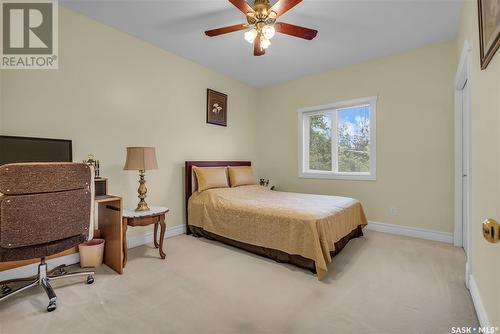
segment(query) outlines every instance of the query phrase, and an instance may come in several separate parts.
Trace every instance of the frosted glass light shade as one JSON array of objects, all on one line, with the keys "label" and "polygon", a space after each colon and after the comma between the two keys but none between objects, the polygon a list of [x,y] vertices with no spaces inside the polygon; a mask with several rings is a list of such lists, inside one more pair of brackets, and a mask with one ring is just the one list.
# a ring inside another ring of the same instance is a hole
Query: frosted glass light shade
[{"label": "frosted glass light shade", "polygon": [[267,49],[271,44],[271,42],[267,39],[262,39],[261,42],[260,46],[265,49]]},{"label": "frosted glass light shade", "polygon": [[244,37],[247,42],[252,43],[253,43],[257,35],[257,31],[254,29],[253,29],[246,32],[245,31]]},{"label": "frosted glass light shade", "polygon": [[264,37],[269,40],[269,39],[273,38],[275,34],[275,30],[274,26],[270,25],[267,25],[262,28],[262,32]]}]

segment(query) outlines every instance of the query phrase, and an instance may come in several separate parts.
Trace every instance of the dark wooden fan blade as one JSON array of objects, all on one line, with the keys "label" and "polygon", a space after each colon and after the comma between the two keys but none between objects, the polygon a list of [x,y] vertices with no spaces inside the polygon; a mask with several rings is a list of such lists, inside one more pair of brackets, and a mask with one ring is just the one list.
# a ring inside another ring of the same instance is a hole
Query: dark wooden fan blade
[{"label": "dark wooden fan blade", "polygon": [[242,12],[245,14],[249,12],[253,12],[254,10],[249,6],[245,0],[229,0],[229,2],[230,2]]},{"label": "dark wooden fan blade", "polygon": [[260,56],[265,54],[265,49],[261,47],[261,42],[260,37],[256,37],[254,43],[254,56]]},{"label": "dark wooden fan blade", "polygon": [[316,30],[311,29],[286,23],[282,22],[277,22],[274,26],[276,31],[285,34],[305,39],[310,40],[311,40],[316,37],[318,31]]},{"label": "dark wooden fan blade", "polygon": [[209,30],[204,32],[206,35],[212,37],[241,30],[248,28],[247,24],[236,24],[238,25],[229,26],[216,29]]},{"label": "dark wooden fan blade", "polygon": [[279,0],[277,3],[272,6],[270,10],[275,12],[277,15],[277,17],[279,17],[302,1],[303,0]]}]

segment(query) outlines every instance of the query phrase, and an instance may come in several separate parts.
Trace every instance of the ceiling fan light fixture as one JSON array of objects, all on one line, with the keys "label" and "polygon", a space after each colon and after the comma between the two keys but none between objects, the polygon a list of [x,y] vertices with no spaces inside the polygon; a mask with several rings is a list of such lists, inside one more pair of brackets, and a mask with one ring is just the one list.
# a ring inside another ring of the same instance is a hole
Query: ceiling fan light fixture
[{"label": "ceiling fan light fixture", "polygon": [[263,38],[262,37],[260,45],[263,49],[267,49],[271,44],[271,41],[269,39]]},{"label": "ceiling fan light fixture", "polygon": [[252,29],[246,32],[245,31],[244,37],[246,41],[252,44],[257,36],[258,33],[256,29]]},{"label": "ceiling fan light fixture", "polygon": [[263,36],[267,39],[269,40],[274,37],[276,31],[273,25],[265,25],[262,29]]},{"label": "ceiling fan light fixture", "polygon": [[246,16],[246,23],[236,24],[215,29],[205,31],[206,36],[213,37],[238,31],[245,31],[244,35],[244,39],[253,45],[253,52],[254,56],[261,56],[265,54],[265,50],[271,45],[271,39],[278,33],[300,38],[307,40],[313,40],[319,31],[312,29],[283,22],[276,22],[276,19],[280,17],[298,4],[304,0],[227,0]]}]

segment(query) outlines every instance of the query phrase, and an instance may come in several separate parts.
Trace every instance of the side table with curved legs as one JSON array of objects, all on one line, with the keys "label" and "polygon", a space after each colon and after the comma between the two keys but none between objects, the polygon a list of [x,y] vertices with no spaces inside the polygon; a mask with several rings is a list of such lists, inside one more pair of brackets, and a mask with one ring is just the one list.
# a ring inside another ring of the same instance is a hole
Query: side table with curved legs
[{"label": "side table with curved legs", "polygon": [[[128,247],[126,234],[128,226],[145,226],[154,224],[154,246],[159,249],[160,258],[164,260],[166,256],[163,250],[163,246],[166,229],[165,216],[169,209],[165,207],[159,207],[151,206],[149,211],[136,211],[129,209],[124,209],[122,216],[123,250],[123,267],[125,267],[127,260],[127,251]],[[159,243],[157,240],[158,230],[158,226],[160,226],[160,230]]]}]

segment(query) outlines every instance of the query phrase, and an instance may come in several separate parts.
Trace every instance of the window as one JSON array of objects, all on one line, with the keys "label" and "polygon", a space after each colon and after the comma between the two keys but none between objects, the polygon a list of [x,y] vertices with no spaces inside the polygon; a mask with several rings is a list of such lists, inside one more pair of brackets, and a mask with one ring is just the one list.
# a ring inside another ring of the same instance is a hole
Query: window
[{"label": "window", "polygon": [[341,179],[368,180],[375,180],[376,176],[375,112],[376,97],[369,97],[322,106],[302,109],[299,110],[299,177]]}]

